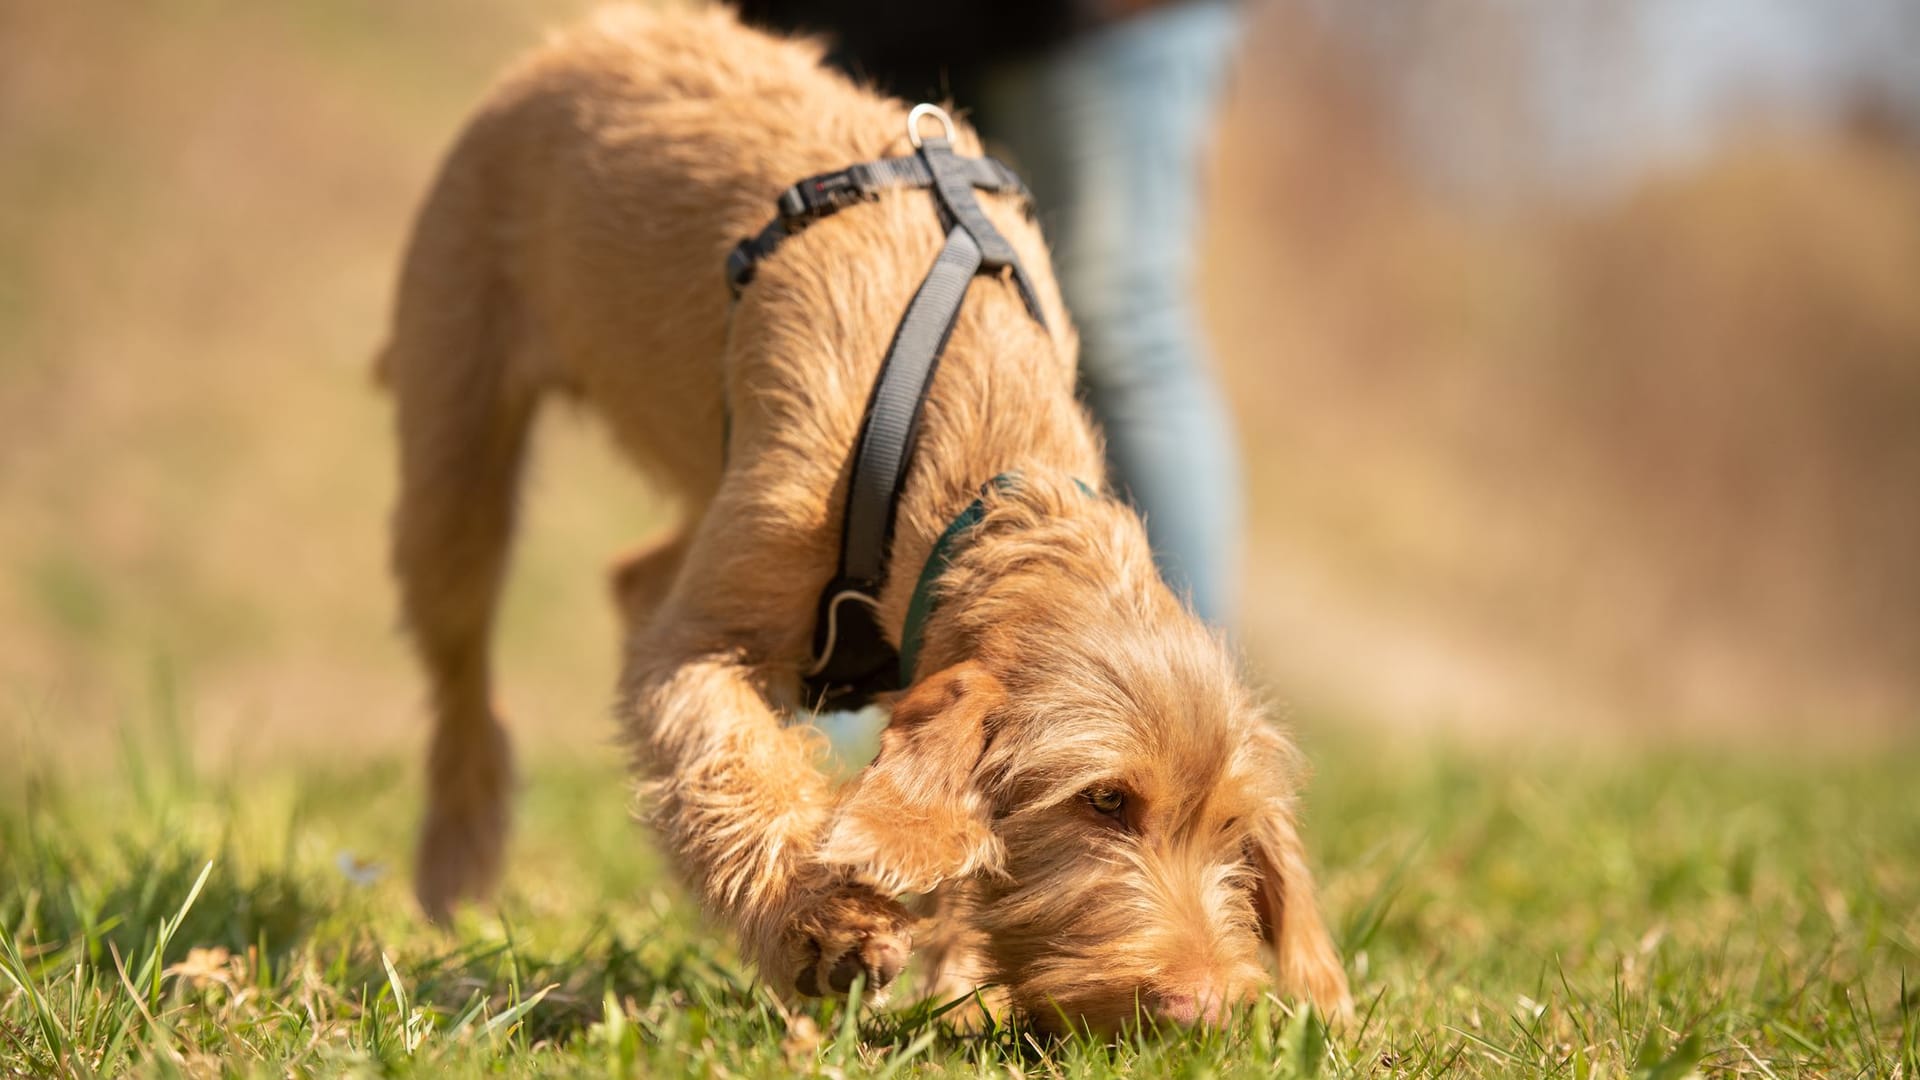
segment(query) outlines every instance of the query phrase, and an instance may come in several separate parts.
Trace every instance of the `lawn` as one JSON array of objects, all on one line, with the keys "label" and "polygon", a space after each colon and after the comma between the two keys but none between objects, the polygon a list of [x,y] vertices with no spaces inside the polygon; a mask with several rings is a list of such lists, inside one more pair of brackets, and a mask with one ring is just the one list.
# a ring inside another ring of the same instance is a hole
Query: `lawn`
[{"label": "lawn", "polygon": [[[421,685],[395,623],[384,549],[393,475],[390,404],[368,384],[406,228],[441,153],[500,65],[592,0],[296,0],[255,6],[160,0],[150,4],[0,3],[0,1075],[413,1073],[1218,1075],[1920,1076],[1920,747],[1915,734],[1912,418],[1919,205],[1905,154],[1810,148],[1760,169],[1742,159],[1553,228],[1498,224],[1405,196],[1341,110],[1308,154],[1272,140],[1310,113],[1252,95],[1227,130],[1210,299],[1249,457],[1248,664],[1291,703],[1316,774],[1306,807],[1312,849],[1361,1008],[1350,1029],[1266,1000],[1222,1033],[1046,1043],[1011,1027],[960,1033],[910,999],[882,1011],[778,1002],[670,879],[632,815],[604,712],[616,656],[604,560],[662,528],[668,511],[579,419],[555,414],[540,435],[499,643],[500,695],[524,756],[515,849],[501,905],[438,932],[415,915],[404,872],[418,803]],[[1276,52],[1246,74],[1286,69]]]},{"label": "lawn", "polygon": [[1085,1039],[1048,1043],[1012,1027],[954,1031],[931,1004],[900,1001],[883,1010],[783,1004],[752,978],[723,934],[704,924],[631,820],[614,753],[538,761],[525,776],[511,876],[499,912],[469,912],[451,934],[427,927],[410,907],[404,869],[417,792],[413,767],[396,760],[352,770],[289,764],[224,775],[198,774],[165,723],[141,723],[114,762],[13,772],[0,815],[0,1071],[73,1074],[606,1073],[617,1075],[1419,1075],[1920,1076],[1920,813],[1914,752],[1831,760],[1536,749],[1501,753],[1308,728],[1318,772],[1308,811],[1329,907],[1360,1000],[1360,1022],[1340,1031],[1278,999],[1260,1002],[1220,1034],[1161,1033],[1108,1045]]}]

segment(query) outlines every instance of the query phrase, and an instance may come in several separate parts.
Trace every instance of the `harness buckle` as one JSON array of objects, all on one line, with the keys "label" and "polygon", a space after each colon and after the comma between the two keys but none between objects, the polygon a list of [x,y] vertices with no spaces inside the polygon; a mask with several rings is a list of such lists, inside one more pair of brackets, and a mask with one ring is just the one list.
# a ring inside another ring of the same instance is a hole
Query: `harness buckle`
[{"label": "harness buckle", "polygon": [[776,213],[790,231],[797,225],[804,223],[805,219],[810,216],[810,208],[805,189],[810,181],[804,181],[783,191],[776,202]]},{"label": "harness buckle", "polygon": [[777,213],[790,232],[797,231],[814,220],[877,195],[871,171],[866,165],[858,165],[848,169],[807,178],[784,191],[776,202]]}]

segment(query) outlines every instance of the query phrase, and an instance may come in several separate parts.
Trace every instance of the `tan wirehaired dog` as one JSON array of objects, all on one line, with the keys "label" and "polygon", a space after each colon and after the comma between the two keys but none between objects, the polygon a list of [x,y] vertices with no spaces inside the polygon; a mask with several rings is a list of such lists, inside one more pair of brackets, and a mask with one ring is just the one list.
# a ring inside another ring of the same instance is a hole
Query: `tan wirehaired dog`
[{"label": "tan wirehaired dog", "polygon": [[[508,547],[518,467],[539,401],[554,394],[581,400],[685,508],[685,528],[624,561],[614,579],[629,631],[619,712],[660,836],[709,910],[732,926],[770,984],[806,994],[845,992],[856,975],[883,989],[906,961],[916,927],[898,897],[921,894],[934,914],[918,931],[942,992],[992,982],[1035,1021],[1117,1029],[1139,1015],[1211,1022],[1269,981],[1261,943],[1276,951],[1281,986],[1336,1014],[1349,1008],[1343,969],[1323,926],[1292,808],[1297,773],[1291,748],[1249,699],[1226,648],[1160,581],[1139,518],[1117,499],[1089,494],[1105,474],[1100,441],[1074,395],[1076,347],[1038,231],[1011,196],[980,199],[1035,281],[1050,331],[1031,318],[1005,277],[974,282],[934,380],[900,507],[879,622],[896,645],[916,578],[940,534],[992,476],[1019,477],[983,496],[984,512],[942,575],[911,686],[894,702],[878,758],[839,792],[822,773],[800,692],[819,592],[834,572],[851,448],[888,342],[943,240],[927,191],[902,191],[850,207],[787,240],[732,307],[721,269],[733,245],[765,224],[773,197],[800,178],[907,151],[905,108],[822,68],[820,47],[746,30],[726,10],[652,11],[618,8],[551,42],[504,77],[453,148],[416,225],[381,371],[398,399],[402,478],[393,550],[408,623],[432,683],[436,721],[416,890],[430,914],[488,892],[499,872],[511,774],[507,739],[490,703],[488,639]],[[978,139],[962,127],[956,149],[977,155]]]}]

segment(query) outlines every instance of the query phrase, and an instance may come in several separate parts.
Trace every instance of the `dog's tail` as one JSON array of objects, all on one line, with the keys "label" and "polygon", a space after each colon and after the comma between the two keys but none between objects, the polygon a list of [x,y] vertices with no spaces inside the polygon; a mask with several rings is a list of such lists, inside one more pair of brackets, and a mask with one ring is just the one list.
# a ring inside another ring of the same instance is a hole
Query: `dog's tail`
[{"label": "dog's tail", "polygon": [[429,767],[429,797],[416,868],[416,891],[429,914],[442,918],[461,897],[483,897],[497,880],[506,828],[511,769],[508,742],[491,705],[489,638],[509,548],[520,469],[539,394],[535,381],[516,372],[521,306],[506,269],[501,226],[495,215],[477,131],[472,129],[450,157],[417,223],[404,267],[390,340],[376,362],[376,376],[396,396],[401,485],[393,523],[393,567],[401,588],[406,623],[431,681],[435,724]]}]

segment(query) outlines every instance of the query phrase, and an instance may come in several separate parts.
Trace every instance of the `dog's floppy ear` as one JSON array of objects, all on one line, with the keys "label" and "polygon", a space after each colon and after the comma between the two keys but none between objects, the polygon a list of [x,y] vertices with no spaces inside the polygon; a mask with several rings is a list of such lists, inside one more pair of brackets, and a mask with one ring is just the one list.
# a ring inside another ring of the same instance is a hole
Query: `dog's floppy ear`
[{"label": "dog's floppy ear", "polygon": [[853,868],[890,893],[927,893],[944,881],[997,866],[1002,852],[990,828],[985,798],[974,789],[973,774],[986,746],[988,717],[1005,696],[999,681],[979,664],[967,661],[924,679],[895,702],[877,757],[845,790],[817,859],[823,863]]},{"label": "dog's floppy ear", "polygon": [[1312,877],[1300,837],[1284,800],[1276,799],[1254,821],[1251,855],[1259,880],[1253,897],[1265,936],[1276,952],[1281,989],[1296,996],[1307,998],[1327,1018],[1346,1019],[1352,1016],[1352,1004],[1342,962],[1318,911]]}]

